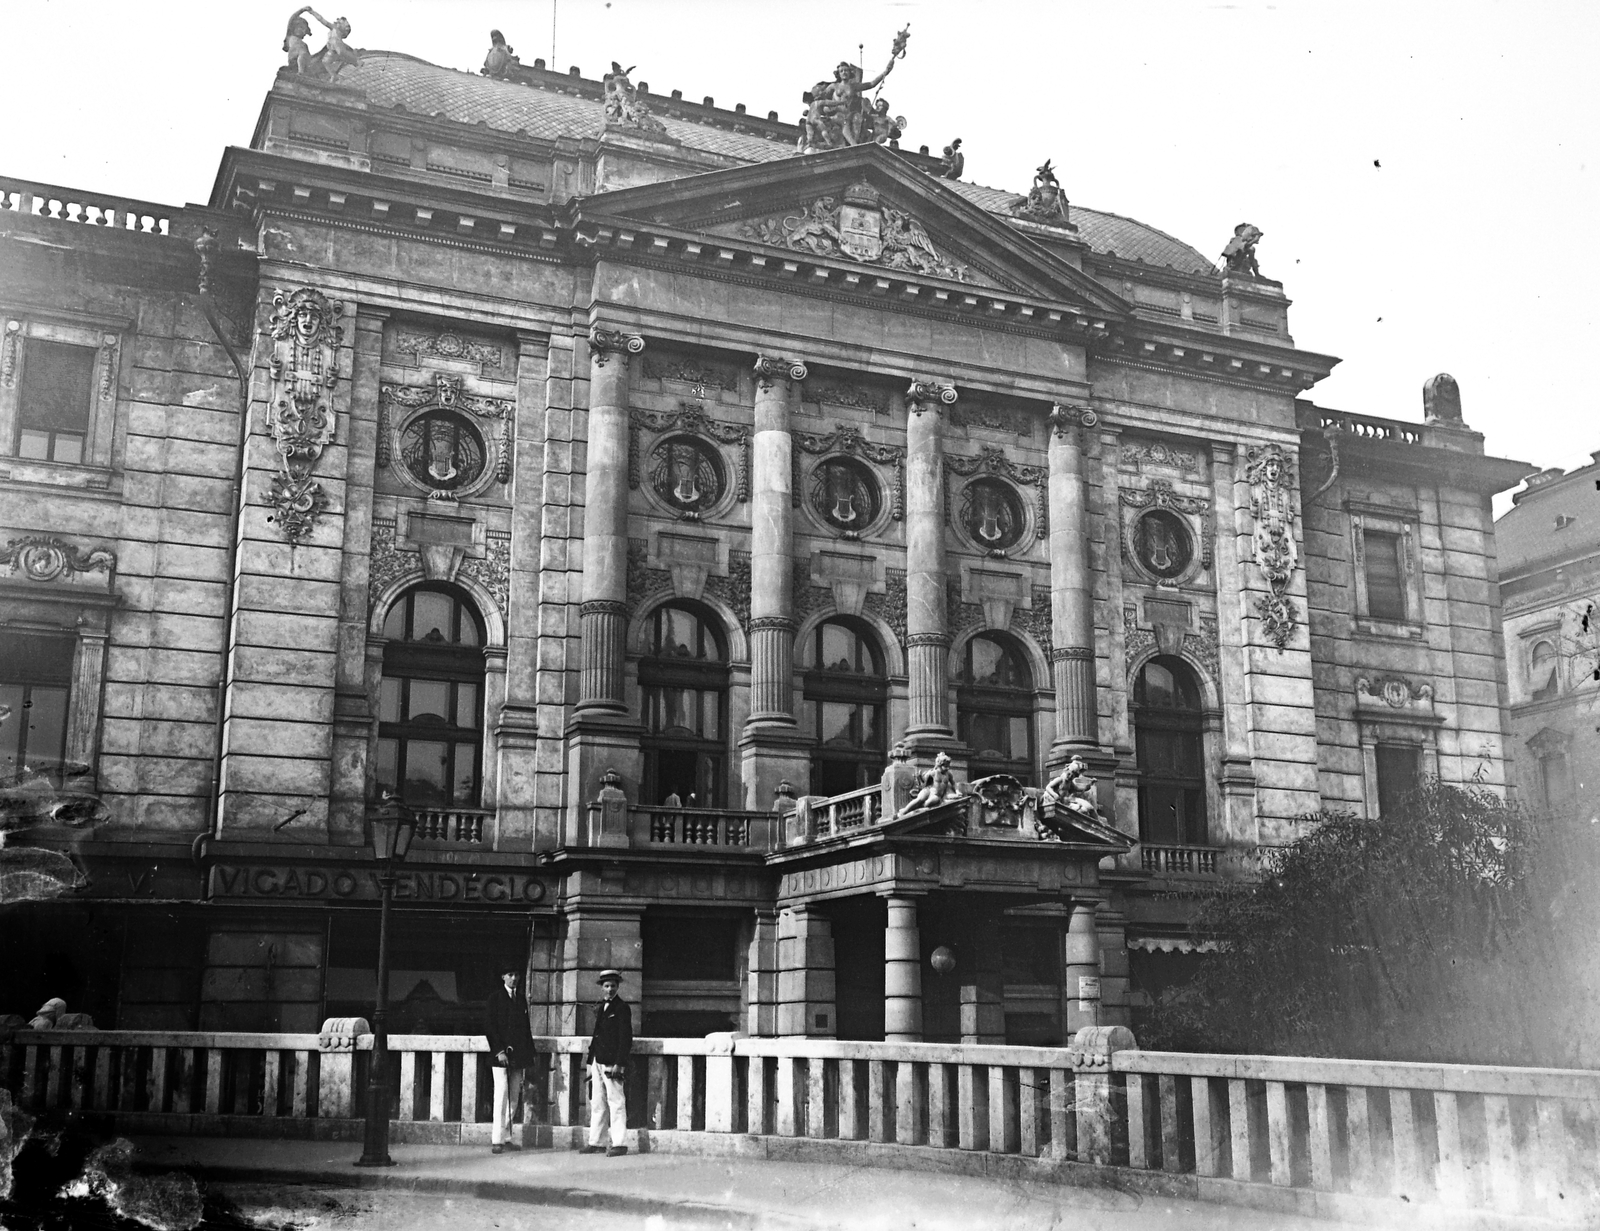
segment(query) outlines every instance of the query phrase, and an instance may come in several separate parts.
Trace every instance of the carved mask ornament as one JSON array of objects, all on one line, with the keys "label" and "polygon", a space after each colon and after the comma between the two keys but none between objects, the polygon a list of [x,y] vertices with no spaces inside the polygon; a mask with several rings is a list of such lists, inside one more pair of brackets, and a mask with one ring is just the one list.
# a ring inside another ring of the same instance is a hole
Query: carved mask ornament
[{"label": "carved mask ornament", "polygon": [[335,438],[337,419],[331,396],[338,379],[338,352],[343,330],[335,321],[342,313],[342,304],[309,287],[293,291],[276,293],[267,328],[273,344],[270,364],[271,390],[266,410],[267,426],[280,458],[280,474],[275,478],[267,501],[277,509],[275,520],[291,543],[308,534],[325,502],[320,487],[309,477],[322,451]]}]

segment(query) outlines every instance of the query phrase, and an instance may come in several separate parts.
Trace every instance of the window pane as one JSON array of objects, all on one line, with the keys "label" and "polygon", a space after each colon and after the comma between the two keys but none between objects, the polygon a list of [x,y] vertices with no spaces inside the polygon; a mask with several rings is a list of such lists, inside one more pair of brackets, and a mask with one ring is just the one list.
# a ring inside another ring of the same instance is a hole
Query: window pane
[{"label": "window pane", "polygon": [[80,464],[82,460],[84,439],[81,435],[69,433],[58,433],[54,438],[51,461],[69,464]]},{"label": "window pane", "polygon": [[0,683],[0,783],[11,781],[19,771],[25,718],[23,706],[23,688],[20,684]]},{"label": "window pane", "polygon": [[1400,535],[1369,531],[1364,534],[1364,556],[1369,616],[1383,619],[1406,619],[1406,606],[1400,561]]},{"label": "window pane", "polygon": [[822,625],[820,631],[821,638],[818,667],[829,670],[856,672],[860,670],[860,654],[859,639],[851,630],[841,625],[831,623]]},{"label": "window pane", "polygon": [[1013,716],[1009,719],[1011,756],[1015,759],[1021,759],[1030,756],[1029,719],[1021,716]]},{"label": "window pane", "polygon": [[659,614],[657,651],[663,656],[686,657],[699,657],[699,623],[692,614],[681,609],[665,608]]},{"label": "window pane", "polygon": [[399,723],[402,717],[401,704],[401,681],[396,678],[384,678],[381,682],[379,704],[379,722],[390,723]]},{"label": "window pane", "polygon": [[970,716],[967,739],[978,757],[1009,759],[1008,721],[1004,716],[988,713],[975,713]]},{"label": "window pane", "polygon": [[42,460],[49,460],[50,452],[50,434],[46,432],[23,428],[19,435],[17,455],[23,458]]},{"label": "window pane", "polygon": [[405,633],[405,613],[407,604],[405,598],[393,604],[385,620],[383,632],[384,637],[391,640],[403,640]]},{"label": "window pane", "polygon": [[29,767],[40,772],[55,772],[59,770],[64,753],[67,701],[67,689],[33,685],[29,689],[24,705],[27,723],[26,748],[26,760]]},{"label": "window pane", "polygon": [[451,639],[451,627],[454,604],[449,597],[441,593],[430,591],[423,591],[413,594],[412,640],[448,643]]},{"label": "window pane", "polygon": [[1418,788],[1420,781],[1420,755],[1418,747],[1407,745],[1380,745],[1375,748],[1376,760],[1379,816],[1396,816],[1404,811],[1410,796]]},{"label": "window pane", "polygon": [[408,719],[413,722],[436,723],[442,725],[448,724],[450,711],[449,698],[449,684],[445,681],[413,679],[409,684],[409,706]]},{"label": "window pane", "polygon": [[477,783],[477,773],[479,750],[477,745],[460,743],[454,745],[454,786],[452,802],[464,806],[475,806],[478,800]]},{"label": "window pane", "polygon": [[720,739],[720,731],[719,694],[712,691],[703,691],[699,693],[701,714],[700,734],[707,739]]},{"label": "window pane", "polygon": [[24,369],[19,409],[23,426],[59,431],[86,432],[88,425],[96,352],[95,348],[28,338],[24,348]]},{"label": "window pane", "polygon": [[1180,823],[1183,793],[1180,789],[1149,783],[1140,786],[1140,819],[1142,840],[1151,843],[1171,845],[1181,844]]},{"label": "window pane", "polygon": [[478,687],[474,683],[461,682],[456,685],[455,726],[465,729],[476,729],[479,724]]},{"label": "window pane", "polygon": [[405,753],[405,780],[402,792],[407,803],[413,806],[443,806],[449,801],[448,745],[442,742],[406,740]]},{"label": "window pane", "polygon": [[660,729],[664,731],[673,730],[693,734],[696,726],[694,710],[695,696],[690,690],[679,688],[663,688],[662,693],[662,720]]},{"label": "window pane", "polygon": [[378,744],[375,776],[378,787],[393,790],[398,788],[398,775],[399,741],[394,739],[379,739]]},{"label": "window pane", "polygon": [[970,641],[968,657],[971,683],[987,685],[1008,685],[1011,681],[1007,676],[1005,655],[1001,646],[991,640],[979,637]]},{"label": "window pane", "polygon": [[883,706],[865,705],[860,707],[862,726],[862,746],[867,748],[881,749],[884,745]]},{"label": "window pane", "polygon": [[850,746],[854,746],[856,742],[852,732],[852,718],[857,707],[848,704],[835,702],[821,702],[820,706],[821,712],[821,724],[820,737],[823,743]]},{"label": "window pane", "polygon": [[818,724],[818,703],[810,699],[803,699],[802,702],[799,722],[800,730],[809,736],[819,737]]},{"label": "window pane", "polygon": [[476,622],[472,614],[462,605],[456,603],[458,623],[458,632],[457,643],[463,646],[476,647],[481,643]]}]

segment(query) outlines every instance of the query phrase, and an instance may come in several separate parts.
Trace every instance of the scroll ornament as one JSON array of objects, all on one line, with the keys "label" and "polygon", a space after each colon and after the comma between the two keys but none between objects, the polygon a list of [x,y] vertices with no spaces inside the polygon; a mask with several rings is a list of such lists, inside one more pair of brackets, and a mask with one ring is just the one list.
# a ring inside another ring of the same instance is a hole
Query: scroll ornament
[{"label": "scroll ornament", "polygon": [[343,330],[335,321],[343,312],[342,304],[309,287],[287,293],[277,292],[267,327],[273,344],[270,365],[271,390],[266,410],[267,427],[279,454],[279,470],[266,497],[281,531],[292,544],[308,536],[327,500],[319,484],[310,476],[323,450],[336,437],[337,413],[332,403],[332,391],[338,382],[338,352]]},{"label": "scroll ornament", "polygon": [[1256,601],[1256,610],[1265,634],[1280,650],[1287,646],[1298,620],[1297,606],[1287,594],[1299,557],[1293,530],[1295,520],[1291,461],[1279,445],[1271,444],[1248,449],[1246,474],[1250,487],[1250,509],[1253,525],[1253,559],[1270,589]]}]

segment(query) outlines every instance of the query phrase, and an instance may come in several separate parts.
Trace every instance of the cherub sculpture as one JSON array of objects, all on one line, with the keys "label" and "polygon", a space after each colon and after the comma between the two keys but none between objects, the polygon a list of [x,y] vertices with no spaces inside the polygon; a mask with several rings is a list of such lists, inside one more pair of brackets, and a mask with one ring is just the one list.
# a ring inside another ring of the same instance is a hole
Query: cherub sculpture
[{"label": "cherub sculpture", "polygon": [[1226,272],[1231,275],[1241,275],[1259,278],[1261,274],[1255,252],[1256,246],[1264,234],[1260,228],[1248,223],[1240,223],[1234,230],[1233,238],[1228,241],[1222,253]]},{"label": "cherub sculpture", "polygon": [[942,157],[938,174],[940,178],[959,180],[964,172],[964,155],[961,151],[962,139],[956,138],[942,150]]},{"label": "cherub sculpture", "polygon": [[886,69],[871,80],[864,80],[863,70],[845,60],[836,65],[833,80],[820,82],[803,96],[808,109],[801,123],[800,153],[809,153],[850,145],[886,141],[899,135],[894,129],[904,129],[904,120],[889,116],[887,101],[879,99],[876,105],[867,104],[865,94],[878,88],[891,72],[897,60],[905,57],[909,31],[907,26],[896,35]]},{"label": "cherub sculpture", "polygon": [[1087,772],[1087,763],[1082,757],[1072,756],[1059,774],[1048,782],[1042,792],[1040,815],[1037,821],[1042,828],[1054,833],[1053,819],[1058,806],[1089,821],[1103,823],[1095,799],[1095,780]]},{"label": "cherub sculpture", "polygon": [[[288,57],[287,65],[303,76],[323,79],[332,84],[345,67],[359,65],[359,58],[346,41],[352,29],[348,20],[341,16],[331,23],[309,6],[304,6],[294,12],[289,20],[283,48]],[[320,51],[311,54],[306,39],[311,35],[311,28],[304,15],[308,13],[328,31],[327,43]]]},{"label": "cherub sculpture", "polygon": [[914,812],[934,807],[958,795],[958,789],[951,767],[951,759],[948,754],[941,752],[935,758],[934,766],[921,775],[922,787],[895,816],[902,817]]}]

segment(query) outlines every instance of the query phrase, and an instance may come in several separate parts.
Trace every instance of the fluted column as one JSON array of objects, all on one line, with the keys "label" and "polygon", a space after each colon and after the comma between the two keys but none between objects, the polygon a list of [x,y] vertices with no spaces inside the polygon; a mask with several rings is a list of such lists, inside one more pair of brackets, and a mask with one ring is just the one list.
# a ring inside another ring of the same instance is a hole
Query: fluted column
[{"label": "fluted column", "polygon": [[596,326],[591,332],[591,374],[584,500],[583,580],[581,609],[582,663],[578,711],[626,711],[623,687],[624,640],[626,617],[628,397],[630,357],[644,350],[643,338]]},{"label": "fluted column", "polygon": [[907,633],[910,717],[906,735],[914,744],[917,737],[950,740],[947,697],[947,663],[951,640],[947,624],[942,430],[943,407],[954,403],[958,396],[953,386],[917,381],[908,390],[906,489],[907,593]]},{"label": "fluted column", "polygon": [[1050,415],[1049,488],[1053,668],[1057,713],[1057,732],[1051,761],[1057,761],[1075,751],[1097,748],[1099,742],[1095,682],[1095,647],[1093,617],[1093,587],[1089,549],[1089,524],[1081,428],[1094,426],[1098,417],[1087,408],[1056,406]]},{"label": "fluted column", "polygon": [[790,433],[790,404],[793,387],[808,375],[804,363],[764,356],[756,358],[755,424],[752,491],[751,620],[751,724],[794,728],[792,691],[794,637],[797,625],[793,617],[793,566],[792,439]]},{"label": "fluted column", "polygon": [[891,896],[887,900],[887,924],[885,942],[885,1042],[920,1042],[922,1038],[923,1016],[920,943],[916,898]]}]

